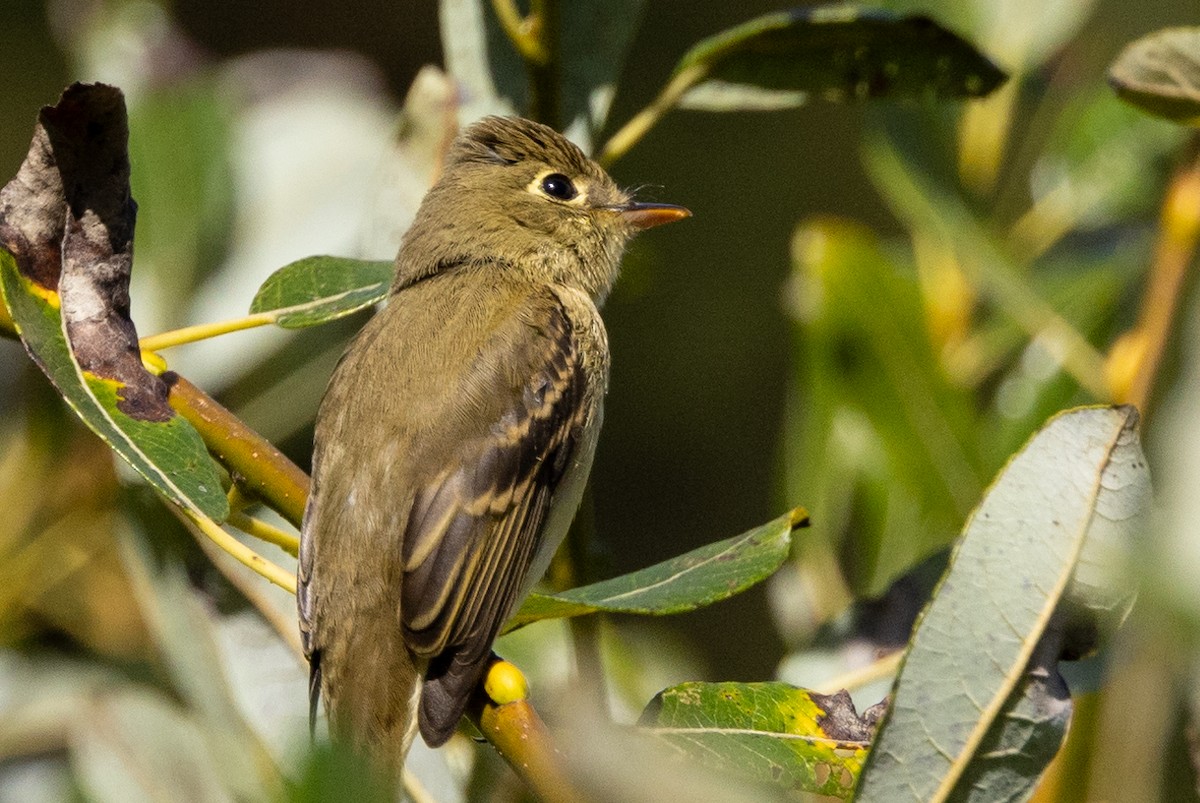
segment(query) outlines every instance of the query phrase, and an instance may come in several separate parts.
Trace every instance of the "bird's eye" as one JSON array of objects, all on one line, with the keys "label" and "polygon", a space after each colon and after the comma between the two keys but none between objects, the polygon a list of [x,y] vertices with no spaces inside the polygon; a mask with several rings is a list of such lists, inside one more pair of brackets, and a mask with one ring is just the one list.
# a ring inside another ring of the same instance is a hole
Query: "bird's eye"
[{"label": "bird's eye", "polygon": [[577,195],[577,191],[573,183],[567,176],[557,173],[553,173],[543,178],[541,184],[541,188],[544,193],[550,197],[565,201],[569,201]]}]

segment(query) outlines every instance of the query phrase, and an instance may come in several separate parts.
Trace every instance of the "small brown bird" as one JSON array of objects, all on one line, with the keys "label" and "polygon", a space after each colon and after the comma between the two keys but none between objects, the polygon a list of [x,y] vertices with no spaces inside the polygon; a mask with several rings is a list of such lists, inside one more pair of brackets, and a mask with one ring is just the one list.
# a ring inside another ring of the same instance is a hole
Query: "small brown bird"
[{"label": "small brown bird", "polygon": [[684,207],[635,202],[573,144],[545,125],[520,119],[488,117],[469,127],[453,144],[442,176],[426,195],[400,250],[389,301],[352,343],[332,377],[317,417],[312,489],[301,533],[298,604],[303,645],[311,667],[310,695],[313,711],[323,695],[333,735],[395,767],[402,765],[417,724],[426,742],[435,747],[450,738],[482,673],[501,625],[544,572],[578,507],[594,453],[608,378],[609,350],[598,308],[614,284],[624,246],[636,231],[687,217]]}]

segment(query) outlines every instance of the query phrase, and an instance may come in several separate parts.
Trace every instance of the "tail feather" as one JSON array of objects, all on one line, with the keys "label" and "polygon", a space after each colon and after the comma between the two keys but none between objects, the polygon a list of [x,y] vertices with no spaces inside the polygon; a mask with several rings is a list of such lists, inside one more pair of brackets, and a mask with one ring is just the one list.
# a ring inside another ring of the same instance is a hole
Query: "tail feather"
[{"label": "tail feather", "polygon": [[437,747],[445,743],[455,732],[469,700],[487,666],[491,654],[489,649],[479,658],[458,653],[448,660],[437,660],[429,667],[420,697],[419,714],[419,728],[423,738],[430,747]]},{"label": "tail feather", "polygon": [[348,633],[345,641],[325,645],[318,665],[318,693],[324,696],[329,717],[331,736],[397,770],[402,767],[416,731],[417,700],[422,696],[419,670],[395,633],[381,634],[361,625]]},{"label": "tail feather", "polygon": [[315,738],[316,722],[320,700],[322,676],[321,669],[321,651],[313,651],[309,659],[310,668],[309,687],[309,725],[310,739]]}]

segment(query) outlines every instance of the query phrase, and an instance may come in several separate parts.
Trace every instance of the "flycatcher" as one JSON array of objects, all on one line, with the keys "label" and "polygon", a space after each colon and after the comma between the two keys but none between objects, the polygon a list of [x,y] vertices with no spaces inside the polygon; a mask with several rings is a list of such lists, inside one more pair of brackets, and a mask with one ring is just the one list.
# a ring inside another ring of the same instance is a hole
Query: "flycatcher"
[{"label": "flycatcher", "polygon": [[336,369],[317,415],[312,488],[302,528],[298,577],[298,607],[304,650],[311,667],[310,695],[313,710],[323,695],[333,735],[395,767],[401,766],[417,726],[428,744],[436,747],[450,738],[489,659],[493,641],[505,620],[544,572],[576,512],[592,462],[608,379],[609,350],[598,308],[614,284],[624,246],[636,231],[689,216],[684,207],[636,202],[574,145],[547,126],[521,119],[488,117],[471,126],[454,141],[441,177],[426,195],[400,249],[389,301],[356,337]]}]

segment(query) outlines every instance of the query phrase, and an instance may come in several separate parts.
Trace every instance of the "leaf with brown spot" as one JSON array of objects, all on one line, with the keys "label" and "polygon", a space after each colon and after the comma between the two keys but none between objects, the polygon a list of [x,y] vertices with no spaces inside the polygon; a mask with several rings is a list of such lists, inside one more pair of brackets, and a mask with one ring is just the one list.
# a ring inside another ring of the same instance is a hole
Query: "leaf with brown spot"
[{"label": "leaf with brown spot", "polygon": [[128,130],[123,96],[118,89],[101,84],[74,84],[65,91],[57,106],[42,109],[28,155],[15,178],[0,191],[0,288],[27,351],[83,421],[164,495],[181,505],[221,521],[229,509],[217,470],[196,431],[167,405],[167,383],[143,369],[134,326],[129,316],[129,284],[136,207],[129,191]]},{"label": "leaf with brown spot", "polygon": [[707,766],[795,789],[843,798],[849,798],[864,760],[874,722],[857,714],[847,692],[825,696],[783,683],[713,683],[689,682],[661,691],[646,708],[639,724],[644,730]]}]

